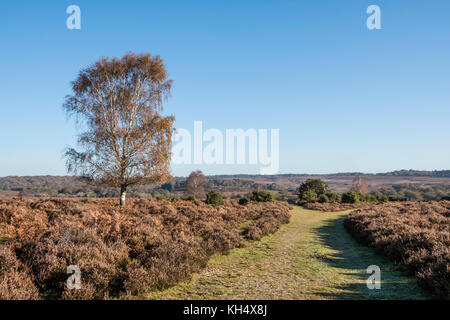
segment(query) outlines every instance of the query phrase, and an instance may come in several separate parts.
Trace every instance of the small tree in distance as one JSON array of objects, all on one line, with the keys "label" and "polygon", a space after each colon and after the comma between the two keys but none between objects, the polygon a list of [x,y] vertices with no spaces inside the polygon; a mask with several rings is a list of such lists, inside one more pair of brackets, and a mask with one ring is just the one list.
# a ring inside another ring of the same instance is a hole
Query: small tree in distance
[{"label": "small tree in distance", "polygon": [[368,186],[366,182],[362,177],[363,176],[358,176],[354,178],[352,182],[352,186],[350,190],[361,194],[367,194],[368,192]]},{"label": "small tree in distance", "polygon": [[207,185],[208,181],[207,179],[202,172],[203,171],[197,170],[197,171],[190,172],[192,173],[188,176],[186,183],[186,194],[188,195],[192,195],[196,197],[200,197],[204,195],[205,191],[205,186]]},{"label": "small tree in distance", "polygon": [[224,201],[222,196],[218,191],[210,190],[206,195],[206,203],[211,205],[213,206],[224,205]]},{"label": "small tree in distance", "polygon": [[159,56],[154,57],[149,54],[138,55],[131,53],[119,58],[102,58],[91,66],[81,71],[77,78],[72,84],[73,94],[66,97],[64,107],[68,114],[77,116],[87,130],[79,135],[78,143],[81,150],[70,148],[65,153],[69,172],[73,172],[92,182],[98,183],[120,188],[120,206],[125,204],[127,188],[131,185],[153,183],[166,181],[169,177],[170,154],[174,117],[163,117],[160,113],[163,109],[162,103],[170,94],[172,80],[167,80],[167,74],[163,62]]},{"label": "small tree in distance", "polygon": [[329,186],[323,181],[319,179],[308,179],[303,183],[302,183],[298,189],[297,193],[300,201],[304,201],[311,202],[316,201],[318,197],[330,191]]}]

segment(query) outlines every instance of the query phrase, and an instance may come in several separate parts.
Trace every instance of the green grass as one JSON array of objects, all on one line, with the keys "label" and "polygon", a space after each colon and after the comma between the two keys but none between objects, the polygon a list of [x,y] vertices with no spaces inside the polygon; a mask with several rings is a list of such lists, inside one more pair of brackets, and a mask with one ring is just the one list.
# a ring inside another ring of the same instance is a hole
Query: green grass
[{"label": "green grass", "polygon": [[[347,212],[325,213],[294,207],[290,223],[281,227],[278,232],[259,241],[247,243],[247,247],[232,250],[229,255],[215,255],[200,274],[195,274],[190,281],[180,283],[172,288],[151,293],[148,299],[426,299],[427,297],[417,285],[414,278],[403,275],[397,266],[374,253],[372,249],[358,244],[348,235],[343,226],[343,221]],[[378,265],[381,269],[381,290],[369,290],[366,285],[366,268],[370,265]]]}]

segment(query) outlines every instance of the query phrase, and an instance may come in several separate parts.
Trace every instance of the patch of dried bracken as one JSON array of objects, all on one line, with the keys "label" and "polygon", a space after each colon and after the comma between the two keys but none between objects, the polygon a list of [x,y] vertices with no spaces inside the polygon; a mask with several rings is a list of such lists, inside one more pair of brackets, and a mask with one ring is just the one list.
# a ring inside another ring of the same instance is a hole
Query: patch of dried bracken
[{"label": "patch of dried bracken", "polygon": [[[188,278],[205,266],[210,256],[216,253],[226,253],[231,249],[243,246],[246,239],[256,240],[278,229],[281,224],[290,221],[289,205],[285,203],[251,203],[243,207],[233,201],[229,201],[223,206],[214,207],[201,203],[197,205],[190,201],[179,201],[173,202],[142,199],[130,200],[125,208],[120,208],[114,199],[30,199],[16,198],[0,200],[0,299],[34,299],[41,298],[64,299],[92,299],[125,298],[144,295],[151,290],[162,289]],[[71,290],[66,287],[68,265],[78,265],[81,271],[81,290]]]},{"label": "patch of dried bracken", "polygon": [[369,208],[355,210],[349,214],[345,221],[345,227],[358,241],[371,246],[377,251],[395,261],[403,264],[408,270],[416,275],[420,285],[442,299],[450,299],[450,201],[441,201],[439,202],[393,202],[376,205]]},{"label": "patch of dried bracken", "polygon": [[327,203],[313,202],[303,202],[305,203],[300,203],[300,205],[307,209],[320,211],[327,212],[333,212],[349,210],[359,208],[368,208],[374,205],[374,203],[369,202],[349,203],[331,202]]}]

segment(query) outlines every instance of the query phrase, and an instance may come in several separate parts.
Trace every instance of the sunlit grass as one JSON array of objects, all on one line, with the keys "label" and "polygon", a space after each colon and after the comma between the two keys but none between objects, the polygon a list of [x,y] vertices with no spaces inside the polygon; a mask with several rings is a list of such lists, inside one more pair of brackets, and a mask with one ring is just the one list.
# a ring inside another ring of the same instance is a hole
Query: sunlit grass
[{"label": "sunlit grass", "polygon": [[[427,297],[417,285],[415,279],[404,275],[397,266],[374,253],[372,249],[358,244],[348,235],[343,226],[343,220],[347,212],[329,213],[318,212],[295,207],[292,212],[291,222],[287,225],[282,226],[278,232],[261,240],[247,243],[247,247],[232,250],[229,255],[215,255],[200,274],[195,274],[191,280],[163,291],[154,292],[147,297],[153,299],[423,299]],[[380,266],[382,273],[381,290],[369,290],[366,285],[367,274],[365,269],[372,264]]]}]

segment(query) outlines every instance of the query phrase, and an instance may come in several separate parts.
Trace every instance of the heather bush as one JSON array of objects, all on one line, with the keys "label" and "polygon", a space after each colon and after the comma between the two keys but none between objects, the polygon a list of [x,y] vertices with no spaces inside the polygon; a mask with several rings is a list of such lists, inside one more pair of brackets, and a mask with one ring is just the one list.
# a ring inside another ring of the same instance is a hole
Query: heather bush
[{"label": "heather bush", "polygon": [[181,199],[185,201],[191,201],[195,204],[198,205],[199,203],[195,195],[184,195],[186,196],[182,196]]},{"label": "heather bush", "polygon": [[19,262],[14,252],[10,246],[4,246],[0,245],[0,300],[33,300],[38,299],[38,290],[34,284],[30,275],[27,271],[24,265]]},{"label": "heather bush", "polygon": [[273,194],[267,191],[261,190],[254,190],[253,192],[252,190],[251,200],[257,202],[274,202],[274,199]]},{"label": "heather bush", "polygon": [[328,197],[324,194],[322,194],[321,196],[320,194],[319,201],[321,203],[328,203],[330,201]]},{"label": "heather bush", "polygon": [[328,191],[325,195],[327,196],[329,200],[328,202],[339,202],[341,201],[341,197],[340,194],[336,193],[337,192]]},{"label": "heather bush", "polygon": [[258,211],[259,215],[255,217],[253,222],[248,225],[244,228],[243,233],[244,237],[250,240],[260,240],[264,236],[274,232],[279,228],[281,224],[289,222],[290,215],[288,210],[290,206],[286,204],[284,208],[276,205],[268,205],[264,210]]},{"label": "heather bush", "polygon": [[318,197],[317,193],[313,190],[306,190],[303,194],[302,192],[301,201],[308,202],[316,202]]},{"label": "heather bush", "polygon": [[326,203],[314,202],[301,202],[299,204],[308,209],[321,211],[326,212],[332,212],[341,211],[359,208],[366,208],[370,207],[374,205],[373,203],[364,202],[352,203],[330,202]]},{"label": "heather bush", "polygon": [[[151,290],[157,290],[171,286],[181,280],[188,280],[192,273],[201,270],[206,264],[210,256],[216,253],[228,253],[231,249],[245,245],[244,239],[258,239],[262,236],[277,230],[281,224],[289,221],[289,205],[282,203],[250,203],[244,207],[235,201],[227,200],[225,205],[214,207],[201,202],[194,206],[193,201],[160,201],[148,199],[130,199],[126,207],[120,208],[115,199],[86,199],[80,200],[58,199],[18,199],[0,200],[0,289],[0,299],[37,299],[39,293],[45,299],[97,299],[141,297]],[[78,265],[81,271],[81,289],[71,291],[66,285],[68,265]],[[249,228],[241,234],[239,227],[244,222],[249,222]]]},{"label": "heather bush", "polygon": [[209,191],[206,195],[206,203],[211,205],[214,206],[224,205],[224,201],[222,195],[217,191]]},{"label": "heather bush", "polygon": [[359,194],[353,191],[350,191],[343,193],[341,197],[341,201],[344,203],[356,203],[360,202],[361,199]]},{"label": "heather bush", "polygon": [[239,199],[238,201],[239,205],[245,206],[251,201],[246,197],[245,196],[240,198]]},{"label": "heather bush", "polygon": [[157,194],[155,198],[158,200],[168,200],[168,197],[164,195],[160,194]]},{"label": "heather bush", "polygon": [[319,179],[308,179],[303,183],[301,184],[297,191],[298,196],[300,201],[312,202],[317,200],[318,197],[325,194],[330,191],[329,187],[326,183]]},{"label": "heather bush", "polygon": [[345,227],[354,238],[363,243],[372,246],[378,252],[399,263],[403,264],[408,270],[417,276],[419,285],[441,298],[450,299],[450,201],[443,201],[439,202],[420,202],[384,203],[364,209],[358,209],[350,213],[345,221]]}]

